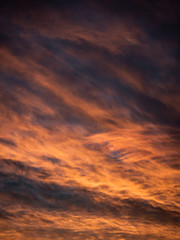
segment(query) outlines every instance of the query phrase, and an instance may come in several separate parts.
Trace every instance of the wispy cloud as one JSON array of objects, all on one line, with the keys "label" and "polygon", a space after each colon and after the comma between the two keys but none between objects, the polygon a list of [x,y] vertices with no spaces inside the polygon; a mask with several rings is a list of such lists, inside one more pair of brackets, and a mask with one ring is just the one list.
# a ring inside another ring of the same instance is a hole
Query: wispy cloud
[{"label": "wispy cloud", "polygon": [[178,3],[167,1],[159,1],[152,3],[137,0],[133,1],[96,1],[46,1],[28,2],[16,1],[12,4],[4,3],[0,11],[2,23],[0,29],[0,194],[0,238],[5,240],[18,239],[115,239],[127,240],[136,239],[157,239],[178,240],[179,224],[179,167],[180,113],[178,47],[177,25]]}]

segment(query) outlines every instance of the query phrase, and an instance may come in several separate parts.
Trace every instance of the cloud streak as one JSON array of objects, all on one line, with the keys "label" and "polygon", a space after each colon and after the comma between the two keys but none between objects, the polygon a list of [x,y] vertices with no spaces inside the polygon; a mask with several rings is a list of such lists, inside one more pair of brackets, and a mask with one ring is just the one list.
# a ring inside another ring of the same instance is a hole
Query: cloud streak
[{"label": "cloud streak", "polygon": [[157,239],[178,240],[180,212],[179,207],[179,166],[180,114],[178,46],[177,25],[178,5],[177,1],[160,1],[149,3],[140,0],[132,1],[94,1],[36,1],[16,1],[12,4],[4,3],[1,8],[0,47],[0,214],[0,239],[39,239],[113,239],[129,240],[136,239]]}]

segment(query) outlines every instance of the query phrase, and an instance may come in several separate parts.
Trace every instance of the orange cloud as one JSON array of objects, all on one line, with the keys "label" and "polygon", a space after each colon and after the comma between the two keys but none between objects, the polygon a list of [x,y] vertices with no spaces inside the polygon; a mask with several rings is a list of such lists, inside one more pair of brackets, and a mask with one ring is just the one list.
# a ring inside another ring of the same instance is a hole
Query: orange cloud
[{"label": "orange cloud", "polygon": [[177,63],[174,53],[174,45],[169,46],[168,52],[164,51],[166,44],[153,36],[140,24],[133,23],[131,15],[119,16],[101,7],[98,3],[84,3],[67,8],[61,6],[49,8],[50,3],[46,3],[43,8],[34,11],[30,3],[27,12],[8,12],[14,17],[5,23],[6,28],[2,30],[0,54],[0,112],[0,226],[0,238],[7,239],[110,239],[178,239],[179,198],[179,99],[176,69]]}]

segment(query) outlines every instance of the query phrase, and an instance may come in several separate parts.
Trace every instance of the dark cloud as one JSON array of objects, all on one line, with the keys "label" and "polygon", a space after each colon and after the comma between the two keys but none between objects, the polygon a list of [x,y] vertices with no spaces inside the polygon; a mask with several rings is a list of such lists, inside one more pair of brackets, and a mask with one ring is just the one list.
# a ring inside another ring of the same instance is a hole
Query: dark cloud
[{"label": "dark cloud", "polygon": [[0,144],[12,147],[17,147],[17,145],[13,140],[4,138],[0,138]]},{"label": "dark cloud", "polygon": [[6,211],[7,210],[0,209],[0,220],[6,220],[10,219],[13,215],[13,214]]},{"label": "dark cloud", "polygon": [[50,176],[51,174],[44,169],[43,168],[30,166],[27,164],[26,163],[15,160],[9,159],[0,159],[0,165],[2,173],[12,174],[16,173],[17,175],[18,173],[24,175],[24,176],[35,177],[35,176],[41,178],[39,179],[44,179]]},{"label": "dark cloud", "polygon": [[61,162],[61,160],[54,157],[43,155],[42,158],[43,160],[48,161],[54,164],[57,164]]}]

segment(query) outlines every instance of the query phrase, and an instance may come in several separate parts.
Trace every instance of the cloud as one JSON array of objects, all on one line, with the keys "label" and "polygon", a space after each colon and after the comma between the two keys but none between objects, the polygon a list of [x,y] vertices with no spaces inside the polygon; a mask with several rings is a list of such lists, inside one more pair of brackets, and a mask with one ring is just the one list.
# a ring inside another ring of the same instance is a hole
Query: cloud
[{"label": "cloud", "polygon": [[15,178],[17,175],[17,178],[19,173],[20,175],[32,178],[33,176],[33,178],[37,177],[41,179],[45,179],[49,177],[50,175],[50,173],[46,170],[42,168],[38,167],[30,166],[24,162],[14,160],[10,159],[0,159],[1,172],[2,176],[4,174],[10,174],[10,175],[15,173]]},{"label": "cloud", "polygon": [[[8,173],[1,172],[1,182],[0,193],[13,200],[15,205],[20,203],[24,205],[29,205],[34,208],[44,208],[47,210],[67,211],[80,213],[86,212],[91,215],[102,216],[110,216],[119,219],[122,217],[128,217],[131,222],[131,218],[136,218],[136,221],[141,221],[144,219],[150,223],[155,222],[162,224],[171,224],[178,225],[179,219],[179,212],[166,210],[161,207],[154,206],[146,201],[139,199],[127,199],[113,198],[107,195],[76,187],[66,186],[62,186],[52,182],[47,183],[42,181],[44,178],[40,180],[36,180],[26,177],[31,168],[24,167],[22,164],[15,162],[14,165],[21,169],[26,171],[26,175],[19,175],[12,173],[14,172]],[[9,160],[4,160],[5,163],[9,163]],[[33,167],[33,171],[37,171],[37,169]],[[38,169],[38,175],[41,171]],[[3,212],[1,216],[4,216]]]},{"label": "cloud", "polygon": [[5,145],[12,147],[16,147],[17,146],[15,142],[9,139],[4,138],[0,138],[0,144]]},{"label": "cloud", "polygon": [[158,1],[150,3],[139,0],[133,1],[60,1],[17,1],[2,3],[0,10],[0,19],[2,23],[0,27],[0,143],[1,147],[0,160],[0,219],[1,223],[0,238],[5,239],[88,239],[163,239],[172,240],[178,239],[179,213],[178,195],[179,191],[179,132],[180,115],[178,45],[177,28],[178,4],[174,1]]},{"label": "cloud", "polygon": [[62,162],[58,159],[54,157],[48,156],[43,155],[42,158],[43,160],[52,162],[54,164]]},{"label": "cloud", "polygon": [[1,221],[2,219],[6,220],[12,217],[13,215],[10,213],[2,209],[0,209],[0,217]]}]

